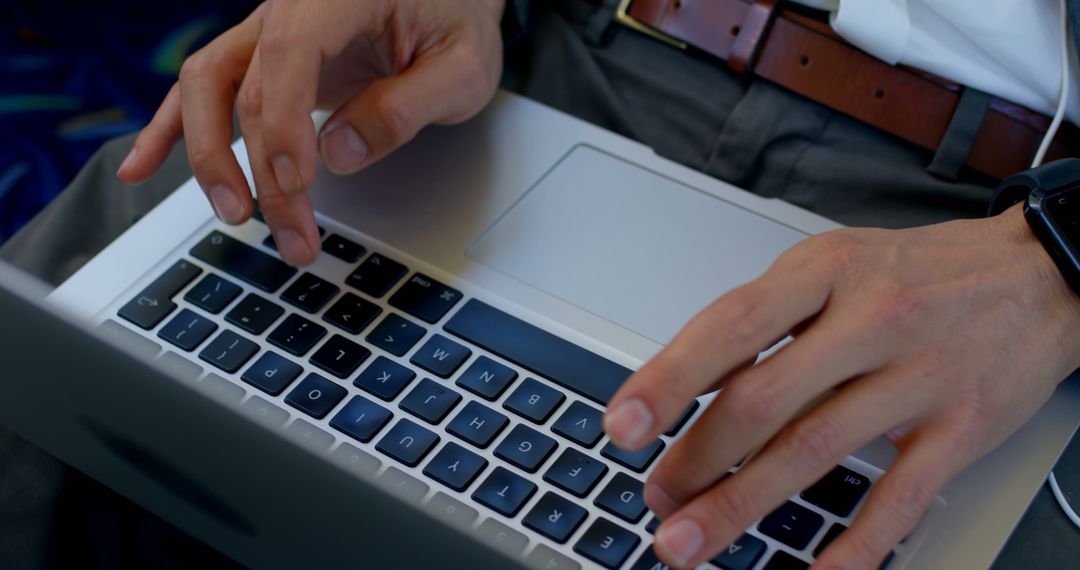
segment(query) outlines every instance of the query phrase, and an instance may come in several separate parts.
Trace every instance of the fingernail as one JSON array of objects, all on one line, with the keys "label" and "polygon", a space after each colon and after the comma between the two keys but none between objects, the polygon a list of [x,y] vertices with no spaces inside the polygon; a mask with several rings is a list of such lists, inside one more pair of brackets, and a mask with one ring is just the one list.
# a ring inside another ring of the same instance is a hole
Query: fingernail
[{"label": "fingernail", "polygon": [[307,260],[311,253],[310,249],[305,241],[296,231],[289,229],[285,229],[274,232],[274,236],[275,244],[283,259],[291,263],[301,259]]},{"label": "fingernail", "polygon": [[272,161],[272,164],[276,180],[280,189],[287,194],[296,194],[303,191],[303,181],[295,164],[291,158],[285,154],[276,156]]},{"label": "fingernail", "polygon": [[237,224],[242,221],[244,214],[244,207],[231,190],[224,186],[216,185],[207,190],[207,194],[210,200],[216,215],[222,221],[229,224]]},{"label": "fingernail", "polygon": [[663,519],[677,511],[680,506],[662,487],[656,484],[650,483],[646,485],[644,492],[644,500],[651,510],[661,519]]},{"label": "fingernail", "polygon": [[138,149],[137,147],[133,146],[127,155],[122,162],[117,171],[117,175],[118,174],[129,166],[134,160],[136,156]]},{"label": "fingernail", "polygon": [[323,134],[321,143],[324,160],[328,168],[336,174],[348,174],[356,172],[361,168],[368,157],[368,148],[366,144],[356,131],[347,122],[332,127]]},{"label": "fingernail", "polygon": [[656,536],[657,544],[675,561],[675,566],[682,567],[688,566],[691,561],[697,556],[704,544],[704,533],[698,524],[688,519],[684,519],[669,525],[662,524]]},{"label": "fingernail", "polygon": [[614,442],[621,447],[630,447],[638,444],[640,439],[649,431],[654,421],[653,415],[645,404],[640,400],[634,399],[622,403],[605,415],[604,420],[604,429]]}]

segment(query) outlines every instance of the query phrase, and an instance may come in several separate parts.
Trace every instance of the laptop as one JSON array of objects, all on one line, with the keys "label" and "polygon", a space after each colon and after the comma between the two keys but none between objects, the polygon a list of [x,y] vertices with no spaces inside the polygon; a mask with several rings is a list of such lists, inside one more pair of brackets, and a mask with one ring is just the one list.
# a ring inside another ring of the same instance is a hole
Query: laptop
[{"label": "laptop", "polygon": [[[430,128],[396,154],[356,176],[321,175],[311,192],[323,237],[323,256],[302,270],[282,264],[262,220],[231,228],[217,221],[195,182],[190,180],[51,294],[10,267],[0,269],[0,312],[11,325],[0,328],[6,395],[0,402],[0,423],[247,566],[615,568],[662,569],[650,545],[657,522],[642,501],[642,484],[655,464],[712,400],[705,394],[656,443],[633,454],[612,447],[599,427],[605,403],[628,375],[659,350],[692,315],[724,292],[761,274],[781,252],[807,236],[836,228],[838,224],[782,201],[758,197],[657,156],[648,148],[526,99],[501,92],[483,114],[460,126]],[[1080,422],[1080,384],[1074,377],[1009,441],[951,481],[916,530],[896,547],[886,566],[892,570],[988,568]],[[896,451],[882,438],[849,456],[830,474],[748,529],[745,535],[703,567],[742,570],[807,563],[850,523]],[[233,149],[247,168],[242,140]]]}]

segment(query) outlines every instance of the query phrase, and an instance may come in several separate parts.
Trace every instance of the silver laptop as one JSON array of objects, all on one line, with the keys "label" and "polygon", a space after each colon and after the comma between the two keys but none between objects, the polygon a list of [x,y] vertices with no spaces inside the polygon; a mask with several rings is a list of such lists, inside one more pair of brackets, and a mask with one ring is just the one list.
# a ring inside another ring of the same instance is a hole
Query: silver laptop
[{"label": "silver laptop", "polygon": [[[245,565],[259,566],[626,568],[661,569],[650,546],[656,521],[642,502],[642,483],[664,452],[712,399],[702,396],[669,431],[644,451],[629,454],[611,446],[599,427],[604,405],[625,378],[666,343],[692,315],[729,289],[760,275],[785,248],[837,224],[781,201],[763,199],[656,156],[650,149],[530,101],[501,93],[483,114],[462,126],[430,129],[383,163],[344,179],[321,172],[312,194],[323,235],[323,255],[310,267],[297,270],[280,262],[263,221],[230,227],[217,222],[194,180],[185,184],[46,299],[10,268],[0,270],[0,309],[11,326],[0,327],[6,396],[0,400],[0,422]],[[1004,445],[957,477],[887,563],[890,570],[988,568],[1080,421],[1080,383],[1065,381],[1047,405]],[[703,567],[763,569],[775,556],[807,562],[850,523],[895,451],[882,439],[849,457],[830,474],[749,529],[740,540]],[[234,147],[246,169],[244,147]]]}]

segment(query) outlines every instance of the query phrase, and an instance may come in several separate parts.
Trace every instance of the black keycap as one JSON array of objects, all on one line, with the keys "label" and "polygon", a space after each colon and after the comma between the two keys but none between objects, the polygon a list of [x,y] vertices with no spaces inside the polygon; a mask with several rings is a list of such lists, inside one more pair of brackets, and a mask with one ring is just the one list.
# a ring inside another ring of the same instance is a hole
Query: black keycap
[{"label": "black keycap", "polygon": [[225,330],[218,335],[211,343],[207,345],[199,355],[201,359],[228,373],[236,372],[240,368],[253,356],[258,352],[259,348],[255,343],[242,337],[231,331]]},{"label": "black keycap", "polygon": [[176,308],[176,304],[172,302],[172,298],[184,287],[197,277],[203,270],[184,260],[180,260],[174,264],[152,283],[144,289],[118,311],[119,316],[144,329],[149,330],[155,327]]},{"label": "black keycap", "polygon": [[561,544],[566,542],[573,533],[587,517],[587,510],[561,497],[555,493],[549,492],[541,497],[530,512],[523,519],[523,525]]},{"label": "black keycap", "polygon": [[286,398],[286,403],[318,419],[325,417],[347,394],[347,390],[332,381],[311,372]]},{"label": "black keycap", "polygon": [[601,453],[603,456],[616,462],[636,472],[641,473],[645,471],[648,467],[657,457],[664,447],[664,443],[660,440],[656,440],[651,444],[640,450],[631,452],[620,449],[610,442],[602,448]]},{"label": "black keycap", "polygon": [[364,247],[336,234],[332,234],[323,241],[322,246],[323,251],[348,263],[354,263],[360,259],[366,251]]},{"label": "black keycap", "polygon": [[544,476],[545,480],[579,497],[585,497],[609,469],[604,463],[574,449],[568,447],[556,460]]},{"label": "black keycap", "polygon": [[294,268],[289,266],[282,261],[218,231],[213,231],[190,251],[193,256],[266,292],[274,292],[298,271]]},{"label": "black keycap", "polygon": [[642,518],[647,509],[643,499],[643,483],[623,473],[617,473],[598,495],[595,504],[607,511],[631,523],[636,523]]},{"label": "black keycap", "polygon": [[423,473],[432,478],[459,492],[465,490],[486,466],[488,462],[480,456],[451,441],[446,444],[425,467]]},{"label": "black keycap", "polygon": [[393,400],[415,377],[415,372],[385,357],[379,356],[360,374],[354,382],[355,386],[359,387],[387,401]]},{"label": "black keycap", "polygon": [[480,485],[472,495],[473,499],[499,513],[509,517],[514,517],[527,500],[534,494],[538,486],[498,465]]},{"label": "black keycap", "polygon": [[414,354],[410,361],[416,365],[443,378],[447,378],[455,372],[471,354],[470,350],[459,344],[441,335],[435,334]]},{"label": "black keycap", "polygon": [[296,356],[304,356],[328,331],[323,327],[295,314],[291,314],[268,335],[267,340],[272,344]]},{"label": "black keycap", "polygon": [[492,401],[498,398],[501,394],[517,377],[517,373],[512,369],[485,356],[481,355],[457,378],[457,384],[480,396]]},{"label": "black keycap", "polygon": [[352,334],[358,334],[382,311],[378,306],[351,293],[347,293],[332,305],[323,316],[323,320],[332,324]]},{"label": "black keycap", "polygon": [[255,294],[249,294],[240,301],[225,317],[228,322],[254,335],[260,335],[284,313],[283,308]]},{"label": "black keycap", "polygon": [[778,550],[773,555],[766,563],[761,570],[806,570],[811,566],[807,563],[782,550]]},{"label": "black keycap", "polygon": [[386,424],[392,416],[390,411],[361,396],[354,396],[334,417],[330,423],[332,427],[362,442],[369,442]]},{"label": "black keycap", "polygon": [[426,322],[433,324],[442,318],[462,297],[461,292],[436,281],[425,275],[416,272],[390,299],[388,303]]},{"label": "black keycap", "polygon": [[690,418],[700,405],[695,399],[683,413],[680,417],[664,434],[670,437],[674,437],[678,433]]},{"label": "black keycap", "polygon": [[575,442],[587,448],[593,448],[603,435],[602,420],[602,412],[582,402],[573,402],[552,426],[554,432]]},{"label": "black keycap", "polygon": [[310,273],[304,273],[285,290],[281,296],[283,300],[309,313],[316,313],[339,291],[338,287]]},{"label": "black keycap", "polygon": [[555,449],[557,445],[555,440],[523,424],[515,426],[497,447],[495,451],[495,455],[524,470],[531,473],[535,472]]},{"label": "black keycap", "polygon": [[504,407],[536,423],[544,423],[565,398],[563,393],[532,378],[526,378],[504,402]]},{"label": "black keycap", "polygon": [[334,335],[314,353],[310,360],[312,364],[342,379],[346,378],[356,371],[359,367],[371,354],[370,350],[355,343],[340,335]]},{"label": "black keycap", "polygon": [[475,299],[471,299],[445,324],[445,330],[596,402],[605,405],[614,393],[631,374],[630,370]]},{"label": "black keycap", "polygon": [[760,532],[785,544],[796,550],[803,550],[825,522],[823,516],[795,503],[789,501],[762,519],[757,527]]},{"label": "black keycap", "polygon": [[840,517],[847,517],[871,485],[869,478],[843,466],[837,466],[820,480],[800,494],[802,499]]},{"label": "black keycap", "polygon": [[255,363],[242,374],[242,380],[272,395],[278,395],[302,373],[302,367],[283,357],[273,352],[268,351],[258,358]]},{"label": "black keycap", "polygon": [[214,274],[208,274],[185,295],[185,300],[202,309],[212,314],[218,314],[240,294],[242,289],[238,286]]},{"label": "black keycap", "polygon": [[436,434],[407,419],[400,419],[380,441],[375,447],[380,451],[410,467],[417,465],[440,439]]},{"label": "black keycap", "polygon": [[634,564],[630,568],[630,570],[670,570],[670,567],[660,561],[652,546],[649,546],[643,553]]},{"label": "black keycap", "polygon": [[430,379],[424,378],[401,402],[399,407],[433,424],[439,424],[462,397],[459,394]]},{"label": "black keycap", "polygon": [[127,327],[112,319],[107,319],[98,326],[98,332],[128,352],[135,354],[147,359],[153,359],[161,350],[161,346]]},{"label": "black keycap", "polygon": [[[275,251],[278,251],[275,240],[272,234],[266,237],[263,241],[263,245]],[[320,238],[325,235],[326,231],[323,227],[319,226],[318,231]]]},{"label": "black keycap", "polygon": [[395,314],[389,313],[372,331],[366,338],[368,342],[396,356],[402,356],[412,348],[426,332],[424,328],[409,321]]},{"label": "black keycap", "polygon": [[373,297],[381,297],[401,279],[407,271],[406,267],[375,252],[365,260],[346,280],[347,284]]},{"label": "black keycap", "polygon": [[825,549],[829,545],[847,529],[845,525],[838,523],[834,523],[828,528],[823,536],[814,549],[813,554],[816,559]]},{"label": "black keycap", "polygon": [[598,518],[574,547],[574,551],[607,568],[614,569],[620,567],[639,543],[639,538],[634,534],[603,518]]},{"label": "black keycap", "polygon": [[751,535],[745,534],[741,538],[723,550],[711,562],[724,570],[751,570],[766,550],[766,544],[760,539]]},{"label": "black keycap", "polygon": [[661,523],[660,519],[654,516],[650,520],[647,524],[645,529],[649,534],[654,534],[659,527]]},{"label": "black keycap", "polygon": [[447,426],[447,431],[481,448],[486,448],[508,423],[507,417],[502,414],[475,402],[469,402]]},{"label": "black keycap", "polygon": [[160,366],[168,373],[177,378],[189,381],[195,381],[203,372],[202,367],[174,352],[169,351],[162,354],[157,361]]},{"label": "black keycap", "polygon": [[177,316],[159,330],[157,336],[185,351],[192,351],[209,337],[218,327],[215,323],[199,315],[188,309],[183,309]]}]

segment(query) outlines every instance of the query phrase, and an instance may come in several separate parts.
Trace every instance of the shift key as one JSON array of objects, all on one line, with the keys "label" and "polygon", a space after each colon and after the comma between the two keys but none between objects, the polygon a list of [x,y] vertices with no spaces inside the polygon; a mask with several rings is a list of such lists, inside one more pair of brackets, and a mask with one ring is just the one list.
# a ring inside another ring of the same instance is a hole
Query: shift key
[{"label": "shift key", "polygon": [[212,231],[209,235],[192,248],[191,254],[197,258],[248,283],[266,292],[274,292],[296,273],[297,269],[286,264],[282,261],[255,248],[218,231]]}]

